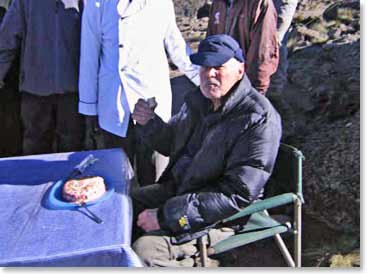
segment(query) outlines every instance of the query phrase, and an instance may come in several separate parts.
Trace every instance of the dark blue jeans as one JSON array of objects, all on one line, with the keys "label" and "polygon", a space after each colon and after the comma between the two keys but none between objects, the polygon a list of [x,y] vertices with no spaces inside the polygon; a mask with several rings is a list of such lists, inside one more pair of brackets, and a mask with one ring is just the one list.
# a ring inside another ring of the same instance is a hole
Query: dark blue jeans
[{"label": "dark blue jeans", "polygon": [[24,155],[60,152],[75,151],[83,150],[84,135],[85,127],[84,117],[78,113],[78,93],[57,94],[48,96],[38,96],[25,92],[21,92],[21,116],[23,124],[24,133],[23,138],[23,153]]}]

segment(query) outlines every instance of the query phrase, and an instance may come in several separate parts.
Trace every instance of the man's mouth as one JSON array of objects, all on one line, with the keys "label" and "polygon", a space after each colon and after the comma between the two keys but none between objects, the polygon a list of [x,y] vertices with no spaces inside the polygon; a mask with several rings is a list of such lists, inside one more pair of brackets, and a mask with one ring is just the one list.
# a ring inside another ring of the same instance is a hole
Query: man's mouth
[{"label": "man's mouth", "polygon": [[220,86],[219,83],[215,82],[208,82],[207,84],[208,86],[219,87]]}]

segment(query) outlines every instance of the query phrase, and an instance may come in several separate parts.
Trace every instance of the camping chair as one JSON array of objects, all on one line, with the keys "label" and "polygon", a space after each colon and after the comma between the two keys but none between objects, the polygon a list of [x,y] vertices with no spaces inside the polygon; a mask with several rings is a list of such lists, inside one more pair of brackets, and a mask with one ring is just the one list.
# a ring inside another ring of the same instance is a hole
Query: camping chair
[{"label": "camping chair", "polygon": [[[207,256],[214,255],[270,237],[275,237],[276,242],[288,266],[295,267],[301,267],[301,215],[302,203],[304,203],[302,189],[302,165],[303,155],[300,151],[293,147],[285,144],[281,144],[279,150],[275,166],[271,177],[265,189],[265,198],[254,203],[228,218],[221,221],[222,224],[228,223],[232,223],[237,219],[243,218],[250,215],[248,222],[238,231],[233,235],[215,244],[214,246],[207,248],[202,237],[198,239],[200,254],[201,266],[207,266]],[[278,221],[270,216],[267,210],[294,203],[294,223]],[[290,253],[280,234],[286,232],[291,232],[294,236],[294,258]]]}]

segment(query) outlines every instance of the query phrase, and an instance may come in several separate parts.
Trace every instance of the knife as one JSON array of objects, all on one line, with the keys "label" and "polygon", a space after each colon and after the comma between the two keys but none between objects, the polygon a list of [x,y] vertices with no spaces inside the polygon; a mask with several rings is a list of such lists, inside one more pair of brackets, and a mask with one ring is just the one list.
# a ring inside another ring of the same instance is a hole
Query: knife
[{"label": "knife", "polygon": [[77,176],[81,175],[85,170],[88,167],[94,164],[94,163],[99,160],[96,158],[91,154],[85,158],[77,165],[73,168],[72,172],[68,175],[65,181],[69,180],[76,177]]}]

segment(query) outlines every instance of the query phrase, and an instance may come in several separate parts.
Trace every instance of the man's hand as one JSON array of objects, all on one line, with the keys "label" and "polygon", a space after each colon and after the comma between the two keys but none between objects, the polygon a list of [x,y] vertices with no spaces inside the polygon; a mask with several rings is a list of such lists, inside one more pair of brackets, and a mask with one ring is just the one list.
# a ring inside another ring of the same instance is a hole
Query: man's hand
[{"label": "man's hand", "polygon": [[138,217],[137,224],[138,226],[147,232],[157,230],[161,229],[160,228],[160,227],[157,216],[158,209],[157,208],[155,209],[147,209],[140,213]]},{"label": "man's hand", "polygon": [[149,120],[154,118],[154,109],[153,109],[149,106],[148,102],[142,99],[139,99],[134,108],[134,110],[132,114],[132,118],[139,124],[144,126]]}]

